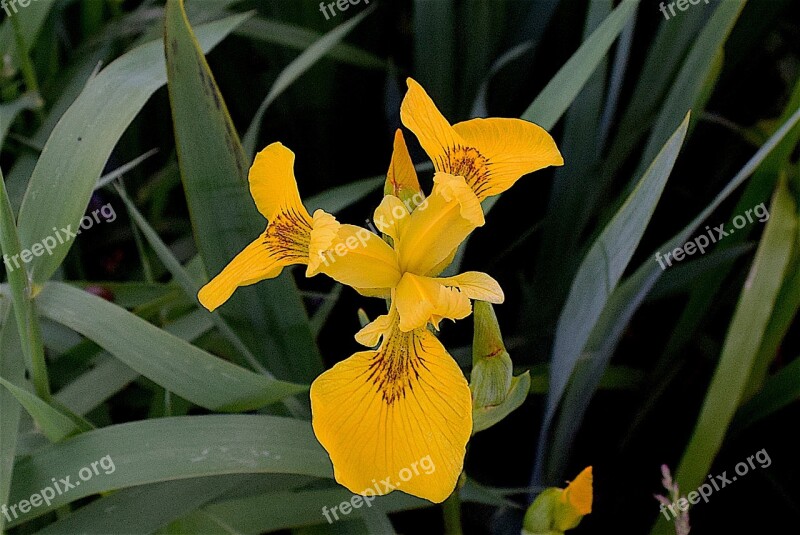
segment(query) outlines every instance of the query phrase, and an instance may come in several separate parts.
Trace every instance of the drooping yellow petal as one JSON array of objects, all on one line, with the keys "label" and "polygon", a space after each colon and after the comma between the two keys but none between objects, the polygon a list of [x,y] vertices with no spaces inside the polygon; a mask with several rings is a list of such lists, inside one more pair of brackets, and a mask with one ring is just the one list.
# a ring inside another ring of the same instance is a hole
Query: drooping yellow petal
[{"label": "drooping yellow petal", "polygon": [[452,319],[462,319],[471,313],[471,305],[468,297],[457,289],[447,287],[431,278],[405,273],[398,284],[393,298],[400,318],[399,323],[400,330],[405,332],[425,326],[434,317],[438,318],[434,325],[438,326],[438,320],[445,317]]},{"label": "drooping yellow petal", "polygon": [[459,288],[469,299],[478,300],[496,304],[501,304],[504,300],[504,293],[498,282],[490,276],[484,273],[472,271],[473,272],[465,272],[452,277],[434,279],[442,285]]},{"label": "drooping yellow petal", "polygon": [[571,505],[577,513],[584,516],[591,513],[593,500],[593,478],[592,467],[589,466],[582,471],[578,475],[574,480],[570,482],[562,495],[562,501]]},{"label": "drooping yellow petal", "polygon": [[396,489],[438,503],[444,501],[453,491],[462,470],[466,444],[471,433],[471,395],[466,381],[458,366],[434,335],[424,328],[406,333],[400,331],[394,320],[378,350],[359,352],[319,376],[311,386],[312,425],[317,438],[330,455],[336,480],[352,492],[367,496],[386,494]]},{"label": "drooping yellow petal", "polygon": [[401,199],[407,199],[416,196],[422,196],[417,174],[412,161],[401,130],[397,129],[394,139],[393,151],[384,188],[384,195],[392,195]]},{"label": "drooping yellow petal", "polygon": [[446,261],[474,229],[484,224],[483,212],[476,197],[463,178],[438,172],[434,177],[434,186],[431,196],[427,198],[425,208],[420,207],[412,213],[407,223],[402,227],[397,246],[400,266],[403,272],[411,272],[417,274],[426,274]]},{"label": "drooping yellow petal", "polygon": [[392,248],[378,236],[364,228],[351,225],[340,225],[336,237],[327,249],[321,252],[320,261],[311,275],[318,273],[324,273],[340,283],[366,291],[382,291],[394,287],[401,278],[396,255]]},{"label": "drooping yellow petal", "polygon": [[286,265],[306,263],[308,256],[308,242],[309,226],[304,235],[302,229],[293,229],[294,233],[283,234],[279,219],[277,224],[270,224],[264,234],[250,244],[241,252],[215,277],[199,291],[198,298],[201,304],[211,312],[226,302],[237,287],[253,284],[262,280],[276,277]]},{"label": "drooping yellow petal", "polygon": [[455,124],[453,127],[469,147],[474,147],[480,155],[470,167],[475,170],[467,172],[467,181],[480,200],[502,193],[511,187],[520,177],[546,167],[563,165],[563,158],[549,133],[537,125],[520,119],[498,118],[475,119]]},{"label": "drooping yellow petal", "polygon": [[311,219],[301,201],[294,173],[294,153],[279,142],[271,144],[257,154],[249,174],[250,191],[260,213],[271,222],[280,213],[296,214],[297,218]]}]

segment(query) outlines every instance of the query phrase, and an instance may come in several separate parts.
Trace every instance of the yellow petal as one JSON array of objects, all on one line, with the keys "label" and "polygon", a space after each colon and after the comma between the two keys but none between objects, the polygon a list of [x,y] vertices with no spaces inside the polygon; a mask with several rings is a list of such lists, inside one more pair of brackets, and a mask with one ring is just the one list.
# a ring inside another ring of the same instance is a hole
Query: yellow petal
[{"label": "yellow petal", "polygon": [[366,291],[393,288],[399,280],[400,274],[396,256],[392,248],[378,236],[364,228],[351,225],[341,225],[335,239],[327,250],[322,253],[321,260],[317,267],[317,271],[326,274],[340,283]]},{"label": "yellow petal", "polygon": [[258,209],[262,215],[270,221],[279,213],[295,214],[299,218],[310,220],[310,216],[301,201],[293,169],[295,156],[293,152],[280,143],[272,143],[257,154],[249,174],[250,191]]},{"label": "yellow petal", "polygon": [[410,272],[421,275],[426,274],[447,260],[474,229],[484,224],[483,212],[476,197],[463,178],[438,172],[434,177],[434,186],[431,196],[426,199],[425,204],[414,210],[404,227],[396,244],[400,265],[403,272]]},{"label": "yellow petal", "polygon": [[309,252],[309,261],[306,272],[306,276],[310,277],[318,273],[320,264],[325,258],[324,252],[328,250],[336,238],[341,226],[333,216],[318,208],[313,215],[312,228],[310,235]]},{"label": "yellow petal", "polygon": [[395,251],[397,251],[397,241],[400,235],[401,231],[408,223],[410,214],[408,209],[401,200],[393,195],[385,195],[381,202],[375,211],[373,221],[377,230],[391,237],[395,243]]},{"label": "yellow petal", "polygon": [[407,82],[408,90],[402,102],[400,114],[402,123],[416,135],[422,147],[434,163],[437,171],[450,172],[447,162],[449,161],[449,153],[463,144],[459,136],[437,108],[432,100],[425,91],[415,80],[408,78]]},{"label": "yellow petal", "polygon": [[497,281],[485,273],[479,272],[466,272],[452,277],[433,279],[446,286],[455,287],[459,289],[470,299],[483,301],[498,304],[504,302],[504,294],[502,289]]},{"label": "yellow petal", "polygon": [[401,199],[405,199],[415,195],[421,195],[421,190],[416,172],[401,130],[397,129],[394,139],[393,151],[388,171],[384,189],[384,195],[392,195]]},{"label": "yellow petal", "polygon": [[280,254],[275,248],[270,246],[269,227],[266,232],[250,244],[241,252],[215,277],[199,291],[198,298],[201,304],[211,312],[226,302],[231,296],[237,287],[253,284],[262,280],[275,277],[280,273],[283,267],[292,263],[299,263],[297,258]]},{"label": "yellow petal", "polygon": [[356,333],[355,338],[357,342],[367,347],[375,347],[379,342],[381,337],[388,331],[395,320],[393,315],[386,314],[378,317],[373,321],[366,325],[359,331]]},{"label": "yellow petal", "polygon": [[215,277],[199,291],[198,298],[202,305],[212,311],[220,306],[228,300],[237,287],[253,284],[262,280],[276,277],[285,266],[296,264],[309,264],[309,251],[312,229],[312,220],[303,209],[303,214],[296,211],[282,211],[274,213],[264,233],[241,252]]},{"label": "yellow petal", "polygon": [[570,504],[575,511],[580,515],[586,515],[592,512],[593,494],[593,478],[592,467],[590,466],[582,471],[567,487],[562,495],[562,500],[566,503]]},{"label": "yellow petal", "polygon": [[311,386],[312,425],[317,438],[330,455],[336,480],[352,492],[366,496],[383,495],[396,489],[438,503],[444,501],[453,491],[462,470],[466,444],[471,433],[471,396],[466,380],[457,365],[434,335],[425,329],[402,333],[394,321],[378,350],[359,352],[319,376]]},{"label": "yellow petal", "polygon": [[471,305],[467,296],[455,289],[446,287],[434,279],[415,275],[411,273],[405,273],[397,286],[394,296],[394,301],[400,318],[399,323],[400,330],[406,332],[414,329],[424,327],[436,315],[435,323],[436,327],[441,318],[461,319],[469,315],[471,311]]},{"label": "yellow petal", "polygon": [[506,191],[522,176],[549,166],[563,166],[563,158],[549,133],[537,125],[520,119],[496,118],[474,119],[457,124],[452,127],[465,142],[462,158],[451,157],[451,173],[456,175],[459,168],[469,169],[464,176],[480,200]]}]

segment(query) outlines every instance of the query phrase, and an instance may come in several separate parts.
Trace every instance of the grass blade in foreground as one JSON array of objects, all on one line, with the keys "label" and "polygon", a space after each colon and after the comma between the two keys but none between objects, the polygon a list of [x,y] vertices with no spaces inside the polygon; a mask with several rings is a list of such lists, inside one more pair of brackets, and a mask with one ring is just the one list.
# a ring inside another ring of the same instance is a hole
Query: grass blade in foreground
[{"label": "grass blade in foreground", "polygon": [[81,434],[63,443],[47,447],[19,461],[15,467],[9,503],[16,503],[51,484],[51,478],[70,476],[74,479],[81,468],[108,455],[113,460],[115,469],[109,473],[102,472],[73,489],[54,498],[50,505],[42,505],[14,521],[15,525],[90,495],[150,483],[214,475],[264,473],[304,475],[331,479],[332,469],[326,453],[315,439],[309,423],[286,418],[257,415],[207,415],[155,419],[112,426]]},{"label": "grass blade in foreground", "polygon": [[689,118],[688,113],[683,122],[664,146],[644,174],[635,188],[592,246],[583,261],[572,284],[569,295],[560,316],[555,338],[550,373],[550,390],[548,394],[545,417],[538,447],[540,451],[539,459],[543,459],[544,448],[547,443],[549,428],[573,371],[591,333],[632,256],[654,211],[678,155],[688,128]]},{"label": "grass blade in foreground", "polygon": [[[180,167],[198,250],[209,275],[219,273],[230,260],[265,230],[266,222],[257,211],[249,192],[247,179],[249,164],[218,87],[186,17],[181,0],[171,0],[167,3],[165,18],[165,45],[169,94]],[[267,368],[279,378],[298,381],[309,381],[322,371],[322,362],[302,302],[288,270],[282,276],[248,288],[239,288],[222,310],[231,320],[231,325],[246,343],[258,344],[260,354],[267,360]]]},{"label": "grass blade in foreground", "polygon": [[[719,363],[706,395],[694,432],[677,471],[677,482],[681,489],[695,489],[704,480],[719,449],[743,395],[768,322],[791,256],[797,227],[797,217],[796,206],[785,180],[781,180],[774,197],[768,221],[747,280],[742,291],[726,337]],[[667,534],[673,527],[659,517],[659,521],[652,534]]]},{"label": "grass blade in foreground", "polygon": [[172,392],[209,410],[224,411],[240,411],[256,409],[304,391],[307,387],[267,378],[218,358],[162,330],[108,301],[63,283],[51,282],[46,285],[37,299],[39,310],[45,316],[68,327],[92,340],[136,371]]}]

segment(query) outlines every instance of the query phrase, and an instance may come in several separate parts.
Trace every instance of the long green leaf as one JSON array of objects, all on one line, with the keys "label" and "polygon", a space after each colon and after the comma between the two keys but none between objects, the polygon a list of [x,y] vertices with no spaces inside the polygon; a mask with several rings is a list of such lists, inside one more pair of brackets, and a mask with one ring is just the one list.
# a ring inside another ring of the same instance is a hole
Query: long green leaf
[{"label": "long green leaf", "polygon": [[[321,37],[319,33],[283,22],[256,17],[252,17],[238,28],[235,33],[252,39],[268,43],[272,43],[304,51]],[[339,43],[327,50],[325,55],[330,58],[339,62],[369,69],[385,69],[387,64],[385,60],[363,49],[344,43]]]},{"label": "long green leaf", "polygon": [[[14,461],[17,451],[17,445],[21,408],[10,392],[5,389],[0,389],[0,503],[7,504],[10,490]],[[21,384],[24,379],[24,366],[18,332],[15,325],[8,321],[10,309],[7,302],[0,303],[0,317],[3,321],[0,327],[0,376],[9,381],[16,384]],[[0,532],[3,532],[6,519],[0,515]]]},{"label": "long green leaf", "polygon": [[587,39],[553,78],[521,116],[525,120],[532,121],[546,129],[551,129],[575,99],[603,59],[613,43],[635,12],[639,2],[638,0],[623,0],[620,4]]},{"label": "long green leaf", "polygon": [[[28,277],[25,263],[26,257],[23,253],[11,205],[8,196],[3,175],[0,171],[0,248],[3,254],[17,326],[27,367],[38,396],[46,401],[50,400],[51,394],[39,324],[31,300],[33,293],[31,282]],[[30,250],[26,251],[28,259],[35,258]],[[40,255],[44,252],[40,244]]]},{"label": "long green leaf", "polygon": [[[592,359],[591,365],[582,368],[582,372],[571,379],[563,409],[560,414],[553,441],[552,452],[567,452],[590,401],[599,384],[605,370],[626,326],[647,295],[664,272],[651,254],[637,270],[616,289],[609,299],[587,343],[585,354]],[[654,251],[670,251],[686,243],[703,222],[740,186],[752,175],[766,165],[772,152],[782,147],[783,142],[800,122],[800,110],[796,110],[734,176],[717,196],[688,224]],[[550,477],[561,472],[558,466],[563,466],[567,455],[553,455],[548,466]]]},{"label": "long green leaf", "polygon": [[[237,254],[264,231],[266,222],[256,209],[247,187],[247,160],[221,94],[187,19],[180,0],[170,0],[167,4],[165,18],[165,45],[167,64],[168,87],[180,167],[198,250],[208,273],[215,276]],[[309,381],[322,371],[322,362],[301,300],[288,271],[280,277],[248,288],[240,288],[222,309],[244,341],[258,344],[259,352],[267,361],[267,368],[278,377],[289,380]]]},{"label": "long green leaf", "polygon": [[[696,488],[704,480],[722,443],[730,423],[741,400],[779,291],[790,259],[797,229],[796,204],[789,191],[786,182],[782,180],[773,199],[770,217],[728,330],[720,359],[705,398],[694,432],[677,471],[677,483],[683,489]],[[669,523],[659,522],[653,533],[668,533],[670,529]]]},{"label": "long green leaf", "polygon": [[52,320],[67,326],[90,339],[133,369],[167,389],[205,408],[221,411],[238,411],[255,409],[304,391],[306,387],[275,380],[254,373],[222,360],[162,330],[108,301],[63,283],[51,282],[46,285],[36,300],[41,313]]},{"label": "long green leaf", "polygon": [[150,483],[215,475],[264,473],[277,474],[295,474],[326,478],[333,477],[330,461],[313,436],[310,424],[292,419],[257,415],[210,415],[203,416],[163,418],[112,426],[81,434],[65,442],[47,447],[19,461],[15,467],[9,503],[16,503],[51,485],[51,478],[70,476],[73,483],[77,480],[80,469],[107,456],[113,461],[114,469],[103,470],[75,488],[56,496],[49,505],[44,504],[8,524],[15,525],[90,495]]}]

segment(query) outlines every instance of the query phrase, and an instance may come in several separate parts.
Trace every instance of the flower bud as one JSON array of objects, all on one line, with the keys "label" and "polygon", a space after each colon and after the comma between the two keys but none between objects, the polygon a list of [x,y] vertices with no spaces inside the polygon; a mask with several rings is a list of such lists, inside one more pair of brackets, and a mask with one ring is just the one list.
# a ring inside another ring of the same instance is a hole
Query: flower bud
[{"label": "flower bud", "polygon": [[540,493],[529,508],[524,517],[522,535],[559,535],[570,529],[577,527],[583,517],[591,512],[593,499],[593,484],[592,467],[588,466],[564,489],[550,487]]},{"label": "flower bud", "polygon": [[500,405],[506,398],[511,386],[513,366],[510,356],[505,348],[497,320],[491,304],[481,301],[475,301],[474,306],[473,364],[470,385],[472,393],[474,407],[479,408]]}]

